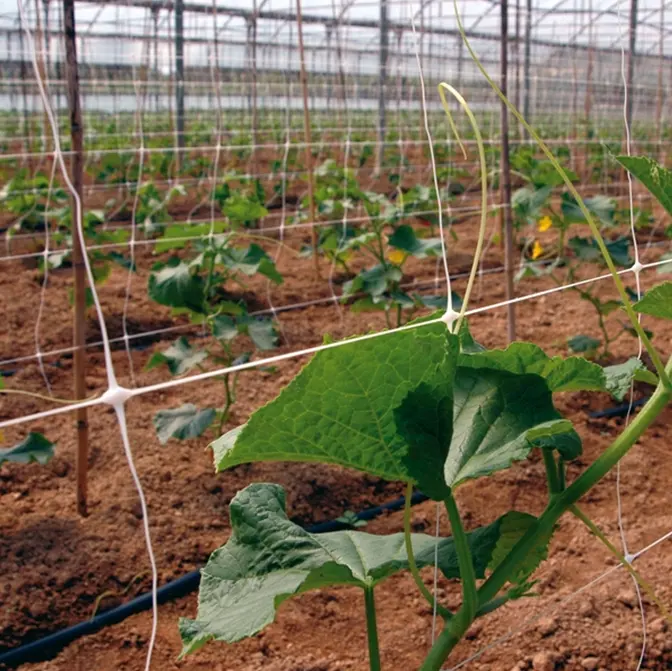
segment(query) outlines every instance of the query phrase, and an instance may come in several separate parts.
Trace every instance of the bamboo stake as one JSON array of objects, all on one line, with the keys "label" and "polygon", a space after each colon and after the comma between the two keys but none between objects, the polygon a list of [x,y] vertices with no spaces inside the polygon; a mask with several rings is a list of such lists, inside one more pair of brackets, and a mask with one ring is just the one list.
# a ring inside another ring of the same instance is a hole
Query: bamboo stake
[{"label": "bamboo stake", "polygon": [[[501,212],[504,231],[504,259],[506,283],[506,299],[510,302],[514,297],[514,283],[513,272],[514,268],[513,249],[513,230],[511,216],[511,187],[509,145],[509,130],[508,107],[503,101],[501,107],[501,142],[502,146],[500,187],[502,207]],[[508,0],[501,0],[501,56],[500,87],[503,94],[507,96],[508,80]],[[514,304],[509,302],[507,306],[507,334],[508,342],[514,341],[516,337],[516,317]]]},{"label": "bamboo stake", "polygon": [[[66,71],[72,148],[71,163],[71,179],[82,206],[83,180],[83,131],[79,87],[74,8],[74,0],[63,0],[63,11],[66,63]],[[86,394],[85,375],[86,278],[83,244],[79,234],[79,227],[76,218],[76,202],[73,196],[71,205],[73,214],[72,220],[74,288],[74,389],[75,399],[84,399]],[[89,445],[88,434],[87,408],[83,408],[76,411],[77,429],[76,481],[77,508],[80,515],[87,516],[88,450]]]},{"label": "bamboo stake", "polygon": [[303,37],[302,20],[301,0],[296,0],[297,12],[297,26],[300,62],[300,75],[303,101],[304,121],[304,136],[305,148],[304,153],[308,178],[309,215],[311,224],[311,243],[313,250],[314,265],[316,276],[320,276],[318,251],[317,236],[315,226],[316,213],[314,195],[314,181],[312,152],[310,111],[308,101],[308,88]]}]

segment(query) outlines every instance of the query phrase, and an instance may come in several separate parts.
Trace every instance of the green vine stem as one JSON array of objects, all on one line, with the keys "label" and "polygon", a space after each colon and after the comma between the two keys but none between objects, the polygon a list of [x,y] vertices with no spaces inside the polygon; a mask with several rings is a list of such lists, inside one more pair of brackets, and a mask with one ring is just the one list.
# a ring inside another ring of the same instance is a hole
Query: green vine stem
[{"label": "green vine stem", "polygon": [[449,619],[453,616],[450,611],[436,602],[435,598],[426,586],[423,581],[416,564],[412,545],[411,534],[411,500],[413,492],[413,483],[407,483],[405,494],[404,517],[404,540],[410,572],[420,592],[428,602],[433,609],[436,608],[437,612],[445,619]]},{"label": "green vine stem", "polygon": [[438,671],[450,652],[464,635],[476,617],[478,612],[479,599],[471,554],[467,538],[455,500],[452,494],[444,501],[450,522],[452,534],[455,544],[462,587],[463,600],[460,609],[446,626],[427,656],[420,671]]},{"label": "green vine stem", "polygon": [[550,496],[552,497],[559,493],[562,489],[558,468],[554,457],[553,450],[546,448],[541,448],[544,463],[546,471],[548,487]]},{"label": "green vine stem", "polygon": [[438,85],[439,95],[450,126],[466,159],[466,151],[462,143],[456,126],[449,108],[444,89],[454,96],[465,111],[474,132],[476,142],[478,147],[481,179],[481,207],[479,233],[471,269],[461,308],[453,332],[458,333],[465,315],[477,273],[482,253],[487,223],[488,203],[488,185],[487,181],[488,175],[484,144],[477,121],[469,105],[460,93],[449,84],[443,82]]},{"label": "green vine stem", "polygon": [[370,671],[381,671],[381,667],[375,605],[374,596],[374,587],[368,587],[364,589],[368,647]]},{"label": "green vine stem", "polygon": [[602,254],[620,297],[631,324],[641,340],[653,363],[664,386],[672,390],[672,383],[658,352],[653,346],[645,331],[641,325],[630,301],[628,294],[609,253],[598,227],[583,200],[564,170],[551,151],[538,134],[529,124],[518,110],[503,93],[489,75],[474,51],[464,29],[460,15],[457,0],[453,0],[454,8],[459,31],[472,59],[490,86],[530,135],[562,178],[567,188],[576,201],[590,228],[592,234]]},{"label": "green vine stem", "polygon": [[[552,534],[553,529],[559,518],[600,481],[606,474],[610,472],[655,420],[672,398],[672,390],[660,382],[649,401],[637,416],[623,432],[570,486],[553,497],[544,511],[482,585],[478,591],[479,610],[486,608],[488,603],[497,598],[500,591],[523,562],[530,552]],[[469,625],[464,623],[466,619],[461,612],[467,607],[465,603],[446,626],[437,639],[420,671],[438,671],[452,650],[464,634]],[[672,358],[665,369],[666,376],[672,373]]]},{"label": "green vine stem", "polygon": [[572,505],[570,510],[606,547],[632,577],[636,581],[639,586],[657,606],[667,621],[672,623],[672,616],[666,606],[657,595],[652,587],[641,575],[613,544],[609,539],[601,530],[577,505]]}]

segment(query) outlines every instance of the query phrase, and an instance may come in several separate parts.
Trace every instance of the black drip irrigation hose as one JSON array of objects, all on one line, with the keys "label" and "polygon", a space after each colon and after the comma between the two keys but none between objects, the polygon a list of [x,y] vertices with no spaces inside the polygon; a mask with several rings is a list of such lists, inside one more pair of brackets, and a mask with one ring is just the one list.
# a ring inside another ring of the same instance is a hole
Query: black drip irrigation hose
[{"label": "black drip irrigation hose", "polygon": [[[0,667],[13,668],[25,663],[45,661],[54,657],[64,648],[78,638],[96,633],[104,628],[121,622],[132,615],[151,609],[152,605],[152,593],[146,593],[128,602],[85,621],[54,633],[38,640],[0,654]],[[200,570],[196,570],[160,587],[157,592],[158,603],[162,604],[182,597],[198,589],[201,575]],[[405,496],[360,512],[354,516],[359,520],[366,521],[371,520],[386,512],[398,511],[405,506]],[[326,533],[351,528],[349,524],[334,520],[305,527],[306,531],[313,533]],[[429,498],[420,492],[414,492],[411,498],[411,507],[425,501]]]},{"label": "black drip irrigation hose", "polygon": [[625,417],[632,410],[645,404],[650,398],[647,396],[632,402],[624,403],[620,405],[589,413],[589,417],[595,418]]}]

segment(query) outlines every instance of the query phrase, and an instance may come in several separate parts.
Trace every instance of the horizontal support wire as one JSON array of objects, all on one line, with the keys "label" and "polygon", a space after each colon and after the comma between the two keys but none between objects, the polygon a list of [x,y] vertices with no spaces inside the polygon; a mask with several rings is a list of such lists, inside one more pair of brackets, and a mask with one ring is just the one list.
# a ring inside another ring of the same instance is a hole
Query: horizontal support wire
[{"label": "horizontal support wire", "polygon": [[[389,330],[367,334],[348,339],[298,350],[201,373],[194,375],[165,381],[151,385],[124,390],[129,398],[174,388],[188,383],[199,382],[263,366],[263,367],[346,345],[369,340],[398,332],[407,331],[442,322],[442,317],[422,322],[417,322]],[[590,284],[611,278],[611,274],[607,273],[602,275],[555,287],[505,301],[467,310],[466,316],[481,314],[493,310],[505,307],[511,303],[517,304],[573,288]],[[104,395],[20,417],[0,421],[0,429],[34,421],[89,407],[107,402]],[[637,272],[667,264],[670,260],[664,260],[641,265]],[[635,272],[632,267],[618,271],[619,276]]]}]

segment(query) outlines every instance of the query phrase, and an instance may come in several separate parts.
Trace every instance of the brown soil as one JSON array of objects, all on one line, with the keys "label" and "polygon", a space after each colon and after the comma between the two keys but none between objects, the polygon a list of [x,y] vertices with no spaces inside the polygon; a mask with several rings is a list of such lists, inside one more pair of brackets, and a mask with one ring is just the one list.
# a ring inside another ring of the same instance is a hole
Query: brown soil
[{"label": "brown soil", "polygon": [[[77,517],[74,502],[74,429],[72,417],[63,414],[31,425],[57,442],[57,455],[46,467],[6,465],[0,468],[1,647],[14,647],[90,617],[101,595],[104,610],[148,588],[149,579],[139,506],[124,456],[115,415],[103,406],[90,410],[91,442],[88,518]],[[149,505],[149,520],[162,584],[202,565],[228,535],[227,504],[236,491],[253,481],[280,482],[288,491],[290,516],[303,524],[325,520],[395,498],[400,486],[332,466],[270,464],[243,466],[215,476],[207,438],[159,445],[151,420],[156,410],[190,402],[201,406],[222,398],[221,385],[212,381],[139,396],[127,405],[130,441]],[[606,551],[575,519],[562,518],[548,559],[539,571],[538,598],[517,602],[477,622],[452,658],[453,665],[486,648],[469,669],[508,671],[512,669],[636,669],[642,641],[640,618],[631,580],[620,570],[566,603],[561,601],[615,564]],[[365,670],[367,666],[361,593],[346,588],[314,592],[282,606],[276,623],[255,639],[232,646],[212,644],[180,663],[177,617],[195,615],[196,594],[162,607],[152,669],[310,671]],[[629,546],[634,552],[672,529],[669,496],[672,466],[667,458],[672,413],[668,410],[622,464],[623,515]],[[407,575],[390,578],[377,592],[383,668],[404,671],[418,668],[431,637],[431,613]],[[534,458],[494,477],[463,486],[458,499],[468,527],[485,524],[512,507],[538,514],[546,499],[543,466]],[[24,669],[143,670],[152,617],[144,613],[69,646],[56,659]],[[567,290],[529,301],[518,307],[518,338],[540,343],[549,353],[566,353],[566,338],[579,332],[598,336],[592,307]],[[33,328],[40,295],[37,272],[16,262],[0,264],[0,293],[7,331],[0,345],[1,360],[34,354]],[[284,341],[280,353],[320,344],[324,332],[337,338],[385,327],[380,313],[355,314],[328,302],[278,315]],[[583,437],[585,454],[571,466],[570,478],[591,462],[620,430],[623,420],[591,420],[587,412],[611,405],[606,395],[563,395],[558,404]],[[272,399],[306,361],[294,358],[277,364],[276,372],[243,372],[231,427],[244,421],[255,408]],[[311,262],[284,250],[278,261],[286,283],[271,291],[274,306],[329,297],[324,263],[321,281],[314,278]],[[71,326],[66,291],[70,273],[54,273],[45,300],[41,345],[43,352],[70,346]],[[141,249],[129,307],[129,332],[142,332],[181,323],[147,298],[145,288],[152,255]],[[149,348],[131,350],[134,380],[123,343],[112,354],[120,383],[143,385],[167,379],[167,370],[142,370],[152,353],[165,348],[180,332],[138,341]],[[672,635],[657,609],[646,602],[649,630],[645,669],[672,668]],[[642,557],[637,565],[665,603],[672,604],[672,558],[667,541]],[[617,540],[615,477],[613,473],[583,500],[584,510]],[[112,336],[120,336],[126,277],[120,269],[99,289]],[[477,338],[489,347],[505,345],[506,310],[496,309],[472,317],[471,326]],[[44,393],[44,381],[34,360],[4,365],[10,387]],[[63,355],[45,357],[47,374],[56,396],[69,398],[72,381],[71,357]],[[504,299],[503,275],[485,276],[476,288],[473,307],[495,303]],[[1,401],[0,418],[37,412],[49,405],[33,398],[10,396]],[[91,394],[104,391],[106,383],[100,348],[89,349],[87,383]],[[451,271],[466,270],[474,232],[466,225],[451,255]],[[414,528],[433,531],[435,506],[429,502],[414,509]],[[409,280],[432,280],[437,272],[435,259],[409,264]],[[400,529],[399,513],[373,521],[366,529],[377,534]],[[459,605],[459,585],[440,580],[439,598],[450,607]],[[636,354],[636,342],[626,335],[612,346],[616,361]],[[672,327],[651,323],[661,350],[671,353]],[[551,287],[548,280],[528,279],[516,288],[521,295]],[[251,281],[248,288],[264,308],[267,287],[264,281]],[[26,433],[24,426],[4,431],[7,445]],[[500,266],[499,249],[490,249],[485,266]],[[99,340],[92,314],[88,339]],[[655,283],[655,273],[646,273],[644,286]],[[296,249],[302,241],[296,235],[287,241]],[[499,638],[520,628],[521,632],[500,643]],[[612,290],[603,282],[599,292],[606,297]],[[456,291],[464,291],[464,280],[457,281]],[[541,621],[525,623],[541,613]],[[424,575],[431,586],[431,570]]]}]

